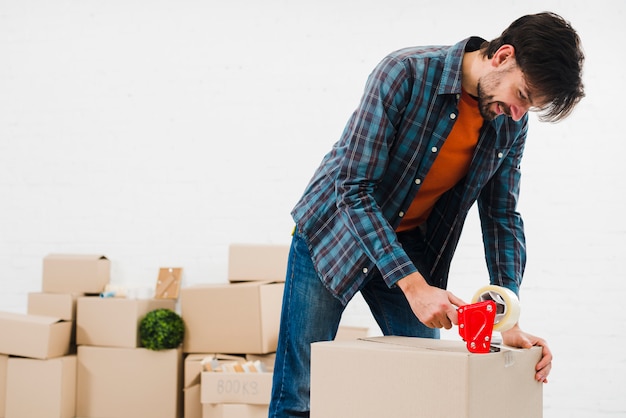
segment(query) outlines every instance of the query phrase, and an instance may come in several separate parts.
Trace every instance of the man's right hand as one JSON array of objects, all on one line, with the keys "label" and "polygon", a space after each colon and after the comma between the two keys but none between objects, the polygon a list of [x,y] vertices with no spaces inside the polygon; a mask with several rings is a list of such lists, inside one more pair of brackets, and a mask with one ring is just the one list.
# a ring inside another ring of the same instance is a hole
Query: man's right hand
[{"label": "man's right hand", "polygon": [[442,328],[449,329],[454,325],[458,324],[457,307],[466,305],[465,302],[448,291],[429,285],[418,271],[401,279],[397,282],[397,286],[403,291],[414,313],[422,323],[431,328]]}]

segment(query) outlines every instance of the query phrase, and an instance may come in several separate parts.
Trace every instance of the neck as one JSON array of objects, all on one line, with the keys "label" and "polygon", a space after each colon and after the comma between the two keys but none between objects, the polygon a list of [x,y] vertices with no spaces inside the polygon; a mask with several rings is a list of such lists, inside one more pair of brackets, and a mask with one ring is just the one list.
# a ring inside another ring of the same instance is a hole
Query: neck
[{"label": "neck", "polygon": [[462,86],[470,95],[477,96],[478,94],[477,85],[478,87],[479,71],[480,65],[482,61],[482,56],[479,49],[476,51],[468,52],[464,54],[462,64]]}]

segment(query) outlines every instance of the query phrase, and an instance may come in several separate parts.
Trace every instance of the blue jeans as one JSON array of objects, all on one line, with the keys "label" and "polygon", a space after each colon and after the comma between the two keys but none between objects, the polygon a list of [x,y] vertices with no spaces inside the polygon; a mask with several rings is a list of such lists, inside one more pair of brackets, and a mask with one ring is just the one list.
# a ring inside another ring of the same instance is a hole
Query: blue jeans
[{"label": "blue jeans", "polygon": [[[335,338],[345,306],[327,290],[315,271],[305,239],[296,231],[293,238],[289,255],[273,381],[272,394],[269,412],[269,418],[302,417],[309,417],[310,403],[310,344],[319,341],[330,341]],[[412,311],[403,293],[398,287],[390,288],[386,285],[378,271],[374,271],[360,290],[374,317],[384,335],[415,336],[433,338],[439,338],[439,330],[428,328],[419,321]],[[426,244],[418,230],[398,235],[407,253],[421,271],[419,263],[421,252]]]}]

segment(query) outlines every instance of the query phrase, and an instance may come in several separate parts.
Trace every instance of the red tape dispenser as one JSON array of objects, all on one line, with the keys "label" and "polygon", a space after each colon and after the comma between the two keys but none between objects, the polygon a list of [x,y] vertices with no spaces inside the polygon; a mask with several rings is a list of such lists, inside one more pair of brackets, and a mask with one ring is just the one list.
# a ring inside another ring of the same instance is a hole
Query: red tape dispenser
[{"label": "red tape dispenser", "polygon": [[486,353],[490,352],[490,346],[496,312],[496,304],[492,299],[480,302],[474,303],[457,308],[458,320],[459,334],[466,343],[467,349],[472,353]]}]

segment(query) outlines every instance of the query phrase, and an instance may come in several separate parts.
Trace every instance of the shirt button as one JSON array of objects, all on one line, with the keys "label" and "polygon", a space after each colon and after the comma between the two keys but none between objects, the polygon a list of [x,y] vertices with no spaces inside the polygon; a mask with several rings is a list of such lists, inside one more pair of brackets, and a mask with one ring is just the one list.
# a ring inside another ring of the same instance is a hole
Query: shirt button
[{"label": "shirt button", "polygon": [[451,113],[450,115],[450,119],[454,120],[454,118],[455,120],[457,115],[455,113]]},{"label": "shirt button", "polygon": [[417,185],[421,184],[421,179],[417,178],[416,180],[415,178],[415,184]]},{"label": "shirt button", "polygon": [[435,153],[438,151],[437,147],[432,147],[431,150],[434,154]]},{"label": "shirt button", "polygon": [[364,274],[367,274],[368,270],[367,268],[363,268],[363,270],[362,270]]},{"label": "shirt button", "polygon": [[503,157],[503,153],[501,152],[500,152],[497,154],[498,158],[502,158]]},{"label": "shirt button", "polygon": [[400,216],[398,217],[403,217],[405,213],[402,211],[400,211],[398,215]]}]

